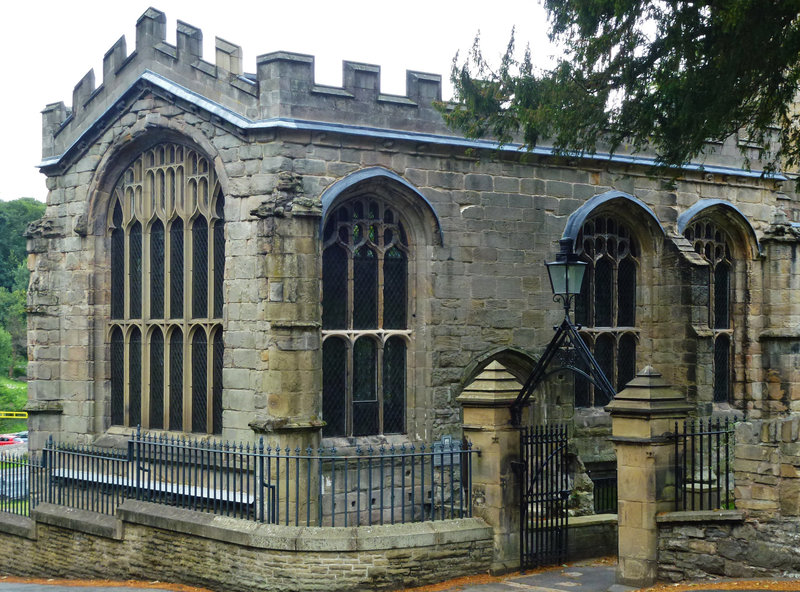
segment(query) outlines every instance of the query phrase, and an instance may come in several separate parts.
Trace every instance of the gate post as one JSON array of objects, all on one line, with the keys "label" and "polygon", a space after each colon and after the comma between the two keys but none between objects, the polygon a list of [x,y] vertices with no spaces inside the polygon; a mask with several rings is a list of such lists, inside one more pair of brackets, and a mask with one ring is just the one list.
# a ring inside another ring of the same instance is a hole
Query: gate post
[{"label": "gate post", "polygon": [[495,530],[491,573],[503,573],[519,567],[519,543],[520,519],[519,486],[511,465],[520,458],[520,429],[512,426],[510,407],[515,400],[522,386],[500,363],[493,361],[484,370],[456,399],[463,407],[463,434],[481,454],[473,458],[472,494],[473,504],[473,515],[484,519]]},{"label": "gate post", "polygon": [[606,408],[612,416],[612,437],[617,457],[618,485],[618,549],[619,559],[616,577],[617,584],[640,587],[646,587],[655,583],[657,578],[657,536],[656,513],[673,509],[675,489],[673,430],[675,422],[685,419],[690,408],[683,393],[671,387],[653,367],[647,365],[626,386]]}]

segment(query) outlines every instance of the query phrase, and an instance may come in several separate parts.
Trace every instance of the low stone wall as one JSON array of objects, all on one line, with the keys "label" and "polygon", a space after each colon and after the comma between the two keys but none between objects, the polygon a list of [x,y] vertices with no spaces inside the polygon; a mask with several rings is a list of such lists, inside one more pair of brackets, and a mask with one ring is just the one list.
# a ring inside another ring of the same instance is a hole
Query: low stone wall
[{"label": "low stone wall", "polygon": [[672,512],[657,516],[659,535],[658,559],[659,567],[659,581],[676,581],[720,576],[741,578],[752,577],[770,577],[800,574],[800,557],[796,550],[800,545],[800,519],[781,519],[765,522],[745,518],[744,513],[738,510],[713,511]]},{"label": "low stone wall", "polygon": [[492,562],[492,529],[479,518],[392,525],[328,528],[269,525],[130,500],[123,503],[114,517],[47,504],[38,505],[31,519],[7,515],[0,517],[0,541],[5,551],[0,557],[0,572],[21,576],[160,580],[201,586],[222,592],[279,591],[311,591],[384,590],[428,584],[463,575],[486,572]]},{"label": "low stone wall", "polygon": [[579,517],[570,517],[568,523],[568,545],[567,556],[570,561],[616,555],[618,547],[617,526],[617,514],[601,514]]}]

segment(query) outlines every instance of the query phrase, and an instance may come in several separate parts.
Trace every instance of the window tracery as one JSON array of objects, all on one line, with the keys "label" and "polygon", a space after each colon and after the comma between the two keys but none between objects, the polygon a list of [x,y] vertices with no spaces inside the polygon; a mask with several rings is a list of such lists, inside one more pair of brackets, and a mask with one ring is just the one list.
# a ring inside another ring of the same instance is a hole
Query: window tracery
[{"label": "window tracery", "polygon": [[111,424],[206,433],[221,433],[222,385],[221,379],[223,282],[225,255],[223,199],[215,174],[206,157],[180,144],[162,143],[144,151],[123,172],[113,191],[109,225],[111,256],[110,355],[111,385]]}]

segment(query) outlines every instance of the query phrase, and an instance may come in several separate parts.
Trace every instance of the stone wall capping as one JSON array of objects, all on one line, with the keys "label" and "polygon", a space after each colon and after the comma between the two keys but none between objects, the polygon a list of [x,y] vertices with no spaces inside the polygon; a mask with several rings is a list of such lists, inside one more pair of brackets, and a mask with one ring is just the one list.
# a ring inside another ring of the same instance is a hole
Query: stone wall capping
[{"label": "stone wall capping", "polygon": [[3,512],[0,515],[0,532],[33,540],[37,539],[36,522],[29,517]]},{"label": "stone wall capping", "polygon": [[33,521],[111,539],[122,539],[122,524],[117,517],[43,502],[39,504],[31,512],[31,517]]},{"label": "stone wall capping", "polygon": [[666,512],[657,514],[656,520],[659,524],[678,523],[732,522],[744,522],[745,518],[745,511],[733,509],[735,510],[714,510]]}]

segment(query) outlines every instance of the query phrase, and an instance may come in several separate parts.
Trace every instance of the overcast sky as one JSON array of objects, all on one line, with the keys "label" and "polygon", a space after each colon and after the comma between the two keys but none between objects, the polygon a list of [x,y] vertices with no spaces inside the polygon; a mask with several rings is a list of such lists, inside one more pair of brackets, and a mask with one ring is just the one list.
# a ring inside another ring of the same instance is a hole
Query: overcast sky
[{"label": "overcast sky", "polygon": [[[0,26],[0,54],[5,71],[0,103],[3,125],[0,165],[0,200],[29,196],[46,200],[45,178],[35,166],[41,161],[41,110],[49,103],[63,101],[70,107],[73,87],[90,68],[94,68],[97,85],[102,81],[102,56],[124,33],[129,53],[135,46],[135,21],[151,5],[167,14],[167,41],[174,44],[177,19],[203,29],[205,59],[214,62],[214,38],[218,36],[242,47],[245,72],[255,72],[256,56],[278,50],[284,50],[315,55],[317,83],[340,86],[342,59],[381,65],[381,90],[386,93],[405,94],[405,69],[439,73],[447,81],[454,54],[468,50],[479,30],[485,55],[497,59],[505,49],[513,26],[521,50],[528,42],[541,61],[552,52],[547,44],[545,14],[537,0],[504,0],[493,3],[486,0],[401,0],[397,1],[327,0],[283,1],[267,0],[225,0],[210,2],[179,0],[72,0],[15,0],[6,4]],[[452,92],[447,82],[444,93],[447,99]]]}]

